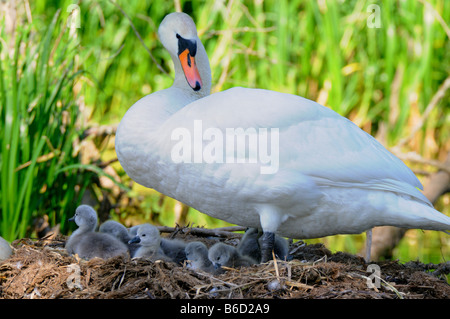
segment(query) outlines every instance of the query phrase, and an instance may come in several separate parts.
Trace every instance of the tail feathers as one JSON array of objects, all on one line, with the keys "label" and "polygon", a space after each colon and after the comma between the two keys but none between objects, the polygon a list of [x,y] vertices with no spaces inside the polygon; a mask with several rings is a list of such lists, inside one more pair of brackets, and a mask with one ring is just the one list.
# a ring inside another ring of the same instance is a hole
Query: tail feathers
[{"label": "tail feathers", "polygon": [[402,218],[399,220],[400,224],[395,226],[406,228],[412,228],[428,230],[433,230],[442,231],[450,235],[450,217],[446,215],[427,205],[420,203],[419,202],[401,198],[399,202],[399,209],[400,209]]}]

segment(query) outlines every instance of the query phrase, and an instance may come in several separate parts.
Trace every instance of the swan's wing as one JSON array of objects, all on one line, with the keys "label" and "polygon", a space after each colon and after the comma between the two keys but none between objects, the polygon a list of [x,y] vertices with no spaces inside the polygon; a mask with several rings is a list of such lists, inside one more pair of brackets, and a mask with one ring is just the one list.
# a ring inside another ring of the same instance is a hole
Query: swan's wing
[{"label": "swan's wing", "polygon": [[[381,144],[350,121],[331,110],[313,101],[294,95],[265,90],[240,88],[235,88],[222,92],[216,93],[191,103],[173,115],[160,129],[167,134],[177,128],[184,127],[194,132],[194,121],[201,124],[202,133],[209,128],[218,129],[225,133],[227,129],[244,128],[242,129],[254,128],[257,134],[262,130],[279,130],[279,171],[306,176],[314,181],[319,186],[361,187],[363,188],[388,190],[412,196],[428,204],[428,200],[417,188],[422,189],[422,185],[409,168],[399,159],[386,150]],[[243,174],[242,166],[226,165],[229,176],[238,176],[237,169]],[[209,141],[203,141],[203,146],[207,145]],[[293,188],[296,181],[291,181]],[[235,152],[234,156],[241,156]]]}]

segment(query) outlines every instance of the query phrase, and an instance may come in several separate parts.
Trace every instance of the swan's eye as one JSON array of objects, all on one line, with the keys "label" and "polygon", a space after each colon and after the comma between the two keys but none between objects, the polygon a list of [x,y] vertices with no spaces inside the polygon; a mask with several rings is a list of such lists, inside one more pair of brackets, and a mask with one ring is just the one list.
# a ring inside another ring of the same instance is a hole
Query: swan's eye
[{"label": "swan's eye", "polygon": [[196,56],[197,46],[196,41],[183,38],[183,37],[178,34],[176,34],[176,36],[178,40],[178,55],[179,55],[187,49],[190,56],[194,57]]},{"label": "swan's eye", "polygon": [[143,237],[144,237],[147,235],[145,234],[140,235]]}]

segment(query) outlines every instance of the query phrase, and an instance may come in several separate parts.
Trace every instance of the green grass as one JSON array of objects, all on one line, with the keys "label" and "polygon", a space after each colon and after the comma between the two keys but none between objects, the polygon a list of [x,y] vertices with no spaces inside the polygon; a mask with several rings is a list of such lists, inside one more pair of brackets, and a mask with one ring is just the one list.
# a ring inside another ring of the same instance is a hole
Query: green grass
[{"label": "green grass", "polygon": [[78,163],[79,159],[74,148],[80,137],[82,128],[78,122],[81,113],[76,103],[77,97],[73,89],[81,72],[76,65],[75,56],[76,43],[68,39],[58,12],[52,18],[46,28],[37,30],[34,23],[19,23],[15,32],[9,32],[3,27],[1,36],[0,85],[1,101],[0,114],[2,126],[0,130],[1,152],[0,162],[1,168],[0,194],[1,210],[0,229],[2,237],[9,241],[30,235],[33,221],[35,217],[47,214],[52,224],[60,223],[63,230],[65,229],[66,216],[72,214],[86,188],[92,180],[91,173],[87,174],[64,170],[67,165]]},{"label": "green grass", "polygon": [[[130,18],[131,23],[111,0],[86,0],[80,2],[80,27],[77,31],[79,43],[76,50],[60,59],[69,61],[76,55],[76,66],[85,71],[77,77],[78,93],[83,99],[90,123],[113,125],[118,123],[127,109],[141,97],[171,85],[172,77],[161,72],[133,31],[132,23],[157,61],[169,74],[173,74],[169,56],[157,39],[156,31],[162,18],[178,6],[193,17],[210,59],[213,78],[213,91],[220,91],[235,86],[257,87],[301,95],[325,105],[352,120],[387,146],[392,147],[409,134],[414,124],[421,119],[428,104],[441,84],[450,75],[450,42],[443,21],[450,21],[450,2],[445,0],[419,1],[332,1],[292,0],[242,1],[116,1]],[[444,160],[450,146],[450,106],[447,92],[426,119],[423,126],[401,151],[413,151],[428,159]],[[412,230],[397,248],[396,256],[404,260],[419,258],[423,261],[438,262],[448,259],[449,236],[435,232],[424,232]],[[166,198],[161,205],[159,198],[137,188],[131,195],[139,199],[143,215],[165,224],[176,223],[173,214],[174,200]],[[61,10],[61,19],[65,21],[70,13],[66,10],[74,0],[50,1],[36,0],[30,3],[34,22],[43,30],[50,25],[56,11]],[[323,239],[332,250],[358,251],[363,247],[364,235],[352,236],[335,236]],[[369,4],[380,5],[381,28],[368,28],[367,23]],[[223,224],[190,209],[187,220],[210,227]],[[30,139],[31,149],[43,148],[35,158],[50,153],[48,143],[36,138]],[[11,168],[33,159],[31,152],[26,158],[19,160],[19,151],[9,152],[12,160]],[[22,137],[16,126],[8,126],[1,132],[15,141]],[[450,215],[448,194],[436,204],[436,208]],[[61,86],[61,97],[66,101],[72,100],[73,92]],[[414,169],[434,172],[436,168],[407,162]],[[101,154],[108,159],[115,157],[114,151],[112,145]],[[115,162],[114,167],[127,184],[127,178],[119,164]],[[12,73],[6,70],[15,61],[2,61],[3,74]],[[22,170],[21,177],[13,177],[16,184],[25,178],[26,171]],[[30,180],[49,178],[30,173]],[[64,70],[56,68],[56,79],[60,79]],[[51,141],[55,150],[62,150],[58,143]],[[29,101],[41,99],[36,93]],[[64,87],[74,85],[69,81],[65,81]],[[14,96],[6,98],[13,105]],[[122,218],[127,217],[124,208],[121,213]],[[13,193],[2,188],[2,194]],[[67,76],[78,71],[75,67]],[[19,89],[12,87],[9,94]],[[60,45],[67,46],[64,39]],[[14,204],[4,203],[11,208]]]}]

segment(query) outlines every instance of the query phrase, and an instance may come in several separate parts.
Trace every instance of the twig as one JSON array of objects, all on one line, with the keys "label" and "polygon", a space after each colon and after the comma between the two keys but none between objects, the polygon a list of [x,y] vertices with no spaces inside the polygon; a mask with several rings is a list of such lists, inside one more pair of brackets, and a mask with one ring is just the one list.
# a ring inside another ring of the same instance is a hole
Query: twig
[{"label": "twig", "polygon": [[449,168],[446,170],[442,169],[434,173],[430,176],[424,189],[424,195],[433,203],[435,203],[439,197],[447,192],[450,192],[450,156],[450,151],[448,151],[446,160],[442,164]]},{"label": "twig", "polygon": [[391,147],[391,152],[402,160],[414,162],[422,164],[427,165],[433,166],[450,174],[450,167],[448,164],[440,162],[440,161],[428,159],[425,159],[415,152],[411,152],[405,153],[400,151],[397,147],[397,146],[392,148]]},{"label": "twig", "polygon": [[154,57],[149,48],[147,47],[139,33],[135,27],[131,19],[118,3],[112,0],[109,1],[114,4],[129,21],[130,25],[134,32],[137,37],[145,49],[148,53],[152,60],[161,72],[162,72],[172,78],[170,74],[160,65]]},{"label": "twig", "polygon": [[114,125],[106,125],[94,126],[90,127],[83,132],[84,137],[91,136],[91,135],[95,137],[105,135],[112,135],[116,133],[118,125],[116,124],[112,124]]},{"label": "twig", "polygon": [[224,30],[211,30],[207,32],[208,36],[220,35],[225,34],[230,32],[233,33],[252,33],[250,32],[259,33],[268,33],[276,30],[276,27],[268,27],[262,28],[264,27],[257,28],[243,27],[239,27],[241,28],[236,28]]},{"label": "twig", "polygon": [[425,7],[429,9],[442,27],[447,35],[447,36],[450,40],[450,29],[443,18],[442,17],[434,7],[427,1],[423,0],[419,0],[419,2],[423,3]]},{"label": "twig", "polygon": [[233,232],[239,231],[243,231],[247,228],[240,226],[234,226],[226,227],[211,229],[202,228],[186,227],[180,229],[179,227],[158,226],[157,228],[161,232],[170,233],[176,231],[180,231],[184,233],[187,233],[206,237],[211,236],[228,238],[231,237],[236,237],[241,236],[241,234],[237,234]]},{"label": "twig", "polygon": [[275,256],[274,250],[272,250],[272,254],[273,258],[274,266],[276,274],[276,275],[278,282],[280,282],[280,278],[278,266],[276,257]]},{"label": "twig", "polygon": [[413,128],[408,136],[400,140],[396,146],[392,148],[398,150],[399,150],[414,137],[417,132],[421,129],[431,112],[436,106],[438,103],[444,96],[446,92],[450,87],[450,76],[446,78],[446,79],[435,94],[427,106],[419,121],[415,127]]},{"label": "twig", "polygon": [[124,270],[122,277],[121,275],[121,278],[119,284],[117,288],[117,289],[121,289],[120,288],[123,282],[125,276],[126,270],[126,264]]},{"label": "twig", "polygon": [[287,285],[293,287],[300,288],[308,290],[309,289],[314,289],[314,286],[309,285],[299,282],[294,282],[289,280],[284,283]]}]

